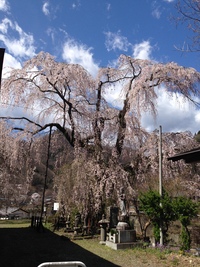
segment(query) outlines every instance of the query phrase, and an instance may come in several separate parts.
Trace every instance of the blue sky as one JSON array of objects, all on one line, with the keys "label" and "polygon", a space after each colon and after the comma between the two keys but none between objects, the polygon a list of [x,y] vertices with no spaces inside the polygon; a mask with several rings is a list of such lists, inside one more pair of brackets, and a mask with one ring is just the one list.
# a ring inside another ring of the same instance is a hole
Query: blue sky
[{"label": "blue sky", "polygon": [[[177,47],[182,48],[187,42],[187,36],[191,35],[187,30],[185,25],[180,25],[176,26],[175,22],[169,18],[177,16],[175,6],[176,0],[58,0],[0,0],[0,46],[6,48],[6,52],[4,60],[4,69],[10,66],[16,68],[20,68],[22,63],[41,51],[45,51],[55,56],[57,61],[64,61],[70,63],[78,63],[82,65],[93,74],[102,66],[106,66],[114,63],[120,54],[126,54],[136,58],[151,59],[161,62],[166,62],[173,61],[185,67],[192,67],[200,70],[198,54],[192,53],[182,53],[175,48]],[[170,102],[164,93],[160,94],[158,100],[158,121],[154,123],[148,114],[144,115],[143,120],[143,124],[147,129],[152,130],[162,124],[165,131],[179,131],[190,130],[196,133],[200,128],[200,112],[196,108],[192,107],[187,103],[183,103],[181,97],[178,105],[173,98]],[[176,113],[176,119],[173,117],[172,111]]]}]

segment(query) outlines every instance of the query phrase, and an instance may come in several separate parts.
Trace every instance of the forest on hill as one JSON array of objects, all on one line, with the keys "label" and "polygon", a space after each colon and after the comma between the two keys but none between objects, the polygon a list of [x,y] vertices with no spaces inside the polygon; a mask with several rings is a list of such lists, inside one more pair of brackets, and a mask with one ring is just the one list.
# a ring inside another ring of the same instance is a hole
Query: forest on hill
[{"label": "forest on hill", "polygon": [[[46,164],[49,156],[46,188],[45,193],[45,201],[48,200],[61,203],[66,215],[74,210],[78,210],[83,214],[91,213],[94,214],[102,214],[109,205],[119,206],[120,192],[122,186],[125,190],[127,207],[131,206],[141,193],[151,190],[158,190],[159,186],[159,157],[158,153],[159,139],[159,135],[158,130],[147,134],[140,144],[138,141],[131,147],[125,145],[123,153],[120,158],[118,164],[110,162],[112,150],[108,145],[102,148],[105,160],[100,164],[94,159],[92,144],[87,149],[87,154],[83,149],[77,156],[73,147],[68,144],[62,134],[58,131],[52,132],[50,151],[48,156],[48,134],[37,136],[34,141],[23,140],[12,134],[6,129],[6,125],[1,123],[0,150],[0,166],[1,208],[10,207],[22,207],[40,209],[45,180]],[[194,136],[189,132],[182,133],[163,133],[162,137],[163,157],[163,184],[165,189],[170,195],[174,197],[182,195],[194,199],[200,198],[200,188],[199,184],[200,176],[198,164],[186,164],[182,161],[172,162],[167,159],[176,153],[188,150],[200,146],[196,140],[198,136]]]}]

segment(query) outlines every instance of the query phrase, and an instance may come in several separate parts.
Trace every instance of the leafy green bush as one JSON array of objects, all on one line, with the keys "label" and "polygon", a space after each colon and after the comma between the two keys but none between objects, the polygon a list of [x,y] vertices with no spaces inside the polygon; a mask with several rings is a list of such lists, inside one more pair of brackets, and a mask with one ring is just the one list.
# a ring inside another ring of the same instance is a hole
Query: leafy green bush
[{"label": "leafy green bush", "polygon": [[175,215],[173,211],[173,204],[170,197],[167,192],[164,192],[162,198],[158,192],[151,190],[141,195],[139,199],[140,203],[140,207],[150,219],[153,225],[153,229],[154,235],[156,242],[158,242],[160,237],[160,227],[162,227],[163,235],[165,244],[167,241],[167,233],[169,225],[171,221],[175,220]]},{"label": "leafy green bush", "polygon": [[190,249],[191,241],[190,234],[188,228],[191,222],[191,219],[197,216],[198,210],[198,204],[194,202],[190,199],[183,197],[177,197],[173,202],[174,211],[178,219],[182,225],[181,240],[181,249],[184,250],[188,250]]},{"label": "leafy green bush", "polygon": [[172,221],[179,220],[182,225],[181,240],[181,249],[186,250],[190,249],[191,240],[190,235],[188,228],[190,224],[192,218],[196,217],[198,212],[198,204],[189,199],[185,197],[178,197],[174,199],[170,197],[168,193],[164,192],[162,198],[157,191],[150,190],[140,196],[139,201],[140,199],[140,207],[150,219],[153,225],[154,237],[158,243],[160,236],[160,228],[162,228],[164,243],[168,242],[167,241],[167,233],[169,225]]}]

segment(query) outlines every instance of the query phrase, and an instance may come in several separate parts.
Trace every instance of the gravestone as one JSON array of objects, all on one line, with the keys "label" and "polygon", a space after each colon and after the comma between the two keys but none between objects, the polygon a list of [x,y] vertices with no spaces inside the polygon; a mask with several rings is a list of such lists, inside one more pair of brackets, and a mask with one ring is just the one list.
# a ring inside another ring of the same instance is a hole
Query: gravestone
[{"label": "gravestone", "polygon": [[116,227],[118,223],[119,209],[118,207],[114,207],[110,206],[112,207],[108,207],[108,215],[107,217],[110,223],[109,222],[109,226],[110,230],[112,228],[116,228]]},{"label": "gravestone", "polygon": [[74,230],[74,234],[77,235],[80,230],[81,219],[81,215],[78,211],[78,213],[76,213],[75,217],[75,221],[74,224],[75,222]]}]

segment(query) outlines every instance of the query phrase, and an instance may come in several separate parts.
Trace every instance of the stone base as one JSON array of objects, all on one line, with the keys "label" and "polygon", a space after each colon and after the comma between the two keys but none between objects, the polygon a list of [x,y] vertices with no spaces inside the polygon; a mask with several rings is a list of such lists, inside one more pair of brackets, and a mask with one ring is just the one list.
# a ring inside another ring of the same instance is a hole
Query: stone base
[{"label": "stone base", "polygon": [[78,235],[78,233],[79,233],[81,228],[79,227],[74,227],[74,235]]},{"label": "stone base", "polygon": [[136,231],[134,230],[118,230],[118,243],[131,243],[136,241]]},{"label": "stone base", "polygon": [[115,250],[124,249],[138,247],[142,247],[142,243],[135,242],[125,243],[115,243],[108,241],[106,241],[106,246],[107,246]]}]

